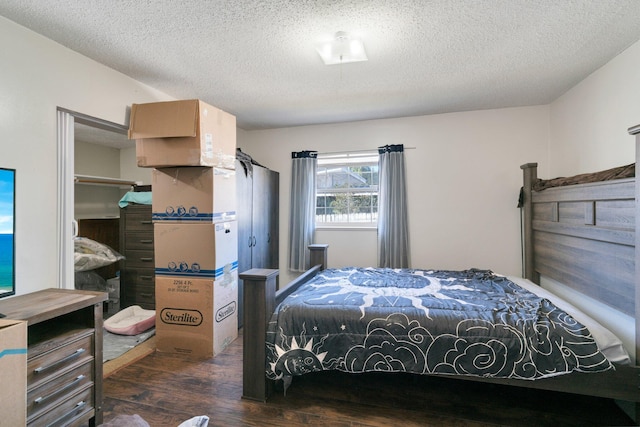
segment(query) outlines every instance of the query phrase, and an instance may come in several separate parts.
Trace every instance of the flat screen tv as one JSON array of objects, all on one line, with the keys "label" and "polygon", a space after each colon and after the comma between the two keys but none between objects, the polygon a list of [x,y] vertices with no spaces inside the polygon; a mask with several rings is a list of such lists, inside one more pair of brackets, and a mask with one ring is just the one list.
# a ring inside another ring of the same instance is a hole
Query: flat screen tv
[{"label": "flat screen tv", "polygon": [[15,179],[16,171],[13,169],[0,168],[0,298],[14,295],[16,291],[15,274],[15,242],[14,238],[15,234]]}]

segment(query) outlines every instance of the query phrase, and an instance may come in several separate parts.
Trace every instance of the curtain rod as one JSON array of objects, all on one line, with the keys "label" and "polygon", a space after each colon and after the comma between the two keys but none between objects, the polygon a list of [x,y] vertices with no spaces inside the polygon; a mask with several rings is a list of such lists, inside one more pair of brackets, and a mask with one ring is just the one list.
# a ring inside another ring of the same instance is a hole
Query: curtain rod
[{"label": "curtain rod", "polygon": [[[378,148],[373,148],[375,149],[359,150],[340,151],[330,152],[318,152],[318,155],[326,155],[341,154],[362,153],[373,153],[377,154],[378,150]],[[404,150],[416,149],[416,147],[404,147]]]}]

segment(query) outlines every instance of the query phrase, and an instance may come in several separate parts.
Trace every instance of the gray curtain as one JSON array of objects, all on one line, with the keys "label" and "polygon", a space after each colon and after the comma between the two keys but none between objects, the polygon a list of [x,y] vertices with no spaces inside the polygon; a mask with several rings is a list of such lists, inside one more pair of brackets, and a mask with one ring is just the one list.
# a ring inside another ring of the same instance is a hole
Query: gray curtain
[{"label": "gray curtain", "polygon": [[288,268],[293,271],[304,271],[309,268],[309,262],[308,245],[313,243],[315,228],[316,186],[317,158],[317,152],[313,151],[292,152],[292,175],[290,213],[290,223],[289,259]]},{"label": "gray curtain", "polygon": [[405,173],[404,146],[400,145],[389,145],[379,148],[379,184],[378,207],[378,267],[385,268],[408,268],[410,262],[408,224],[406,184]]}]

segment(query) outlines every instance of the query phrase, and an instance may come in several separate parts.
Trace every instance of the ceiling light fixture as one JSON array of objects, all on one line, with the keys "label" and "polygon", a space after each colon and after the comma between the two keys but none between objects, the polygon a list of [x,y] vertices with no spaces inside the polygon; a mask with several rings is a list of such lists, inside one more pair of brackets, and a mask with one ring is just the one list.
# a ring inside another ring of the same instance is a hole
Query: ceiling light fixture
[{"label": "ceiling light fixture", "polygon": [[349,35],[342,31],[340,31],[335,34],[335,39],[329,42],[324,43],[318,46],[316,49],[326,65],[331,65],[348,63],[353,62],[367,61],[368,59],[362,41]]}]

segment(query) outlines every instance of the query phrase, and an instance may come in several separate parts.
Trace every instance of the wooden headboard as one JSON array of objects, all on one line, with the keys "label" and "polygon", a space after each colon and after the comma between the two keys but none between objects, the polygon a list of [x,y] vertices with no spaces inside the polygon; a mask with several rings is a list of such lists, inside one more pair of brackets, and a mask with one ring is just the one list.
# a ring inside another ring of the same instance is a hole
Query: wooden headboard
[{"label": "wooden headboard", "polygon": [[[640,356],[640,251],[635,250],[640,237],[636,231],[636,218],[640,218],[640,205],[636,203],[636,196],[640,197],[640,183],[636,184],[636,178],[629,178],[551,188],[540,191],[532,190],[537,178],[537,163],[529,163],[521,166],[524,180],[522,198],[524,269],[525,277],[539,284],[541,275],[557,281],[636,319],[636,355]],[[640,154],[640,125],[628,130],[632,135],[636,135],[636,165]]]},{"label": "wooden headboard", "polygon": [[[631,316],[635,315],[635,178],[616,180],[551,188],[539,192],[525,188],[525,209],[530,217],[525,222],[525,271],[527,278],[539,284],[539,275],[549,277]],[[537,164],[522,165],[526,182],[533,183]]]}]

